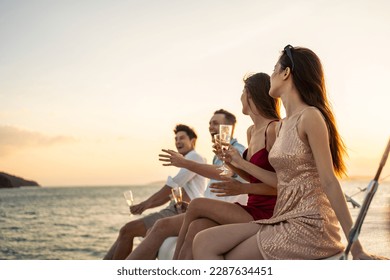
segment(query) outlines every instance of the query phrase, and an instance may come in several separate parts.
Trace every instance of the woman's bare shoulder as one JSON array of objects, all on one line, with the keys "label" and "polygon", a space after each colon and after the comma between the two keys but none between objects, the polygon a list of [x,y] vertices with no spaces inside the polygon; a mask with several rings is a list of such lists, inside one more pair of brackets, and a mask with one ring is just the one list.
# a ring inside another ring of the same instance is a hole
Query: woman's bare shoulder
[{"label": "woman's bare shoulder", "polygon": [[271,136],[274,135],[276,135],[276,131],[277,129],[280,125],[280,121],[278,120],[276,121],[274,121],[269,124],[267,129],[266,134],[269,135],[271,134]]},{"label": "woman's bare shoulder", "polygon": [[324,117],[319,109],[315,107],[308,107],[302,114],[298,129],[302,131],[306,134],[318,135],[322,135],[327,132],[327,126]]},{"label": "woman's bare shoulder", "polygon": [[253,123],[252,125],[250,125],[247,129],[247,134],[249,137],[252,133],[252,131],[254,127]]},{"label": "woman's bare shoulder", "polygon": [[321,112],[317,107],[311,106],[309,107],[307,107],[302,113],[302,117],[319,117],[323,118],[323,116]]}]

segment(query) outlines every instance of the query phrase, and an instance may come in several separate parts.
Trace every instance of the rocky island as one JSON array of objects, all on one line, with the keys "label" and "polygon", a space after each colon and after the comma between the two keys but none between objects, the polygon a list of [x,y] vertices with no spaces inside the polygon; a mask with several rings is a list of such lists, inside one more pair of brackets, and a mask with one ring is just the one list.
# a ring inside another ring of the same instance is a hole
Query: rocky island
[{"label": "rocky island", "polygon": [[29,180],[2,172],[0,172],[0,188],[17,188],[23,186],[35,186],[39,187],[39,185],[37,182]]}]

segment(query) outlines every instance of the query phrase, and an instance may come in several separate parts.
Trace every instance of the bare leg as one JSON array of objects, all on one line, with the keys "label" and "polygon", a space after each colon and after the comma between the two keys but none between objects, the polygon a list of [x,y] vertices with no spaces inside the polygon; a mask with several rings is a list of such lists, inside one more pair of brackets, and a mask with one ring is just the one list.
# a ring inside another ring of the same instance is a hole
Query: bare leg
[{"label": "bare leg", "polygon": [[111,247],[104,257],[103,260],[113,260],[113,256],[117,246],[117,240],[116,240]]},{"label": "bare leg", "polygon": [[256,234],[260,227],[258,224],[252,223],[246,223],[244,224],[231,224],[214,227],[203,231],[196,235],[193,246],[194,259],[205,259],[209,260],[214,259],[247,259],[245,260],[254,259],[264,259],[258,248]]},{"label": "bare leg", "polygon": [[146,228],[144,224],[142,218],[137,220],[131,221],[125,225],[120,229],[119,235],[117,239],[104,258],[105,259],[111,259],[124,260],[131,252],[133,248],[133,241],[134,237],[145,236],[146,232]]},{"label": "bare leg", "polygon": [[219,225],[219,224],[209,219],[203,218],[195,220],[190,224],[190,225],[183,244],[180,251],[178,259],[182,259],[189,260],[193,259],[192,248],[193,240],[196,234],[203,230]]},{"label": "bare leg", "polygon": [[160,247],[166,238],[172,236],[178,236],[179,232],[184,219],[184,214],[174,216],[165,218],[158,220],[150,230],[145,238],[137,247],[127,258],[129,260],[151,260],[155,259],[158,253]]},{"label": "bare leg", "polygon": [[201,218],[207,218],[219,224],[223,224],[240,223],[246,222],[253,221],[252,216],[240,206],[236,204],[218,200],[205,198],[196,198],[191,201],[187,210],[184,221],[179,234],[175,252],[174,259],[177,259],[184,242],[188,229],[191,223],[195,220]]}]

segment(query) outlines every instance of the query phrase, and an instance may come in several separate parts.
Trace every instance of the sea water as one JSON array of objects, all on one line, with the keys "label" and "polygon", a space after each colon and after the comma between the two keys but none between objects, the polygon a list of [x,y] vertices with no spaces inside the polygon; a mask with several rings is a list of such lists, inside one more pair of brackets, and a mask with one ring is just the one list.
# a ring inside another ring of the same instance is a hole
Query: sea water
[{"label": "sea water", "polygon": [[[130,220],[141,216],[131,216],[123,192],[127,190],[132,190],[134,195],[134,203],[141,202],[160,188],[156,186],[125,186],[115,187],[108,186],[104,187],[33,187],[13,189],[0,189],[0,259],[37,259],[41,260],[50,259],[76,260],[85,259],[101,259],[116,239],[120,227]],[[149,209],[146,213],[152,212]]]},{"label": "sea water", "polygon": [[[161,185],[146,185],[144,186],[111,186],[89,187],[30,187],[14,189],[0,189],[0,259],[35,260],[55,259],[60,260],[93,260],[102,259],[118,235],[118,231],[126,222],[141,217],[135,215],[131,216],[123,194],[127,190],[132,190],[135,204],[142,201],[161,188]],[[376,195],[371,205],[371,209],[388,209],[390,202],[390,185],[387,181],[380,185]],[[362,203],[365,194],[358,188],[364,188],[368,185],[368,181],[349,181],[341,183],[346,194],[352,195],[357,202]],[[380,238],[386,238],[383,228],[389,229],[385,226],[382,218],[368,220],[384,235]],[[349,203],[350,210],[356,215],[357,210]],[[145,214],[155,211],[157,209],[150,209]],[[141,239],[136,239],[135,244],[139,243]]]}]

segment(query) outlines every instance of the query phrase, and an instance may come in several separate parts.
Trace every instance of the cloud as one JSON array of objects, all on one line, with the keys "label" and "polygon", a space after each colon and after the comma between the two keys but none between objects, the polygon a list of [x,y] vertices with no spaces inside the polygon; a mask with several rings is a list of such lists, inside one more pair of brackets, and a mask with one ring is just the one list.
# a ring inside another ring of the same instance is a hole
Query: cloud
[{"label": "cloud", "polygon": [[0,155],[3,156],[8,154],[16,150],[25,148],[44,147],[67,143],[75,142],[77,140],[74,138],[69,136],[59,135],[54,136],[46,135],[42,133],[34,131],[30,131],[11,126],[0,126]]}]

